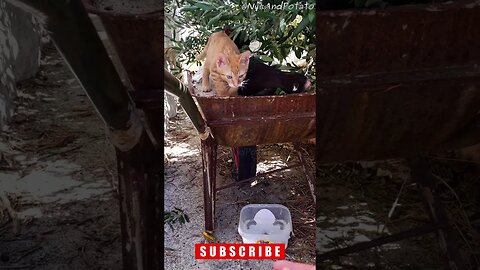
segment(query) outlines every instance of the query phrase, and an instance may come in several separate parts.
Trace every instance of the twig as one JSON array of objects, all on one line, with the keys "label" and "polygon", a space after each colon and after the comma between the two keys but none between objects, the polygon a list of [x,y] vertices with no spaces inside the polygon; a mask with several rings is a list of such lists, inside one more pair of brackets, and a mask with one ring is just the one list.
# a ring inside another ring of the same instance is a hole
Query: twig
[{"label": "twig", "polygon": [[115,192],[115,196],[118,198],[120,194],[118,187],[117,177],[114,174],[109,168],[109,167],[106,161],[104,160],[103,159],[104,168],[111,177],[110,183],[112,187]]},{"label": "twig", "polygon": [[74,136],[66,136],[61,140],[55,143],[43,145],[43,146],[37,148],[36,150],[37,152],[47,150],[52,148],[56,148],[62,146],[64,146],[68,144],[67,142],[70,140],[74,139]]},{"label": "twig", "polygon": [[469,163],[480,165],[480,162],[473,161],[464,159],[450,158],[434,156],[427,156],[429,155],[425,156],[425,157],[433,159],[449,161],[453,161]]},{"label": "twig", "polygon": [[57,155],[63,154],[77,150],[81,148],[82,147],[84,146],[80,145],[72,148],[57,152],[46,155],[43,156],[38,159],[44,159]]},{"label": "twig", "polygon": [[[469,250],[474,250],[470,244],[470,243],[466,238],[464,234],[457,224],[454,221],[454,224],[453,224],[457,230],[459,234],[464,241],[467,246]],[[479,262],[477,256],[473,256],[474,259],[478,266]]]},{"label": "twig", "polygon": [[26,251],[19,257],[17,259],[15,262],[18,262],[23,258],[31,254],[40,249],[42,248],[40,246],[36,246]]},{"label": "twig", "polygon": [[[395,200],[388,214],[387,219],[391,219],[392,216],[395,210],[398,205],[399,200],[402,193],[405,185],[407,181],[407,178],[405,178],[403,182]],[[380,229],[381,234],[383,234],[386,227],[385,224],[381,224],[381,231]]]},{"label": "twig", "polygon": [[471,224],[467,214],[466,213],[464,209],[463,203],[461,201],[459,197],[452,187],[442,178],[439,176],[433,173],[432,172],[433,177],[440,181],[443,184],[448,188],[457,201],[459,205],[460,211],[461,209],[462,216],[470,229],[473,230],[474,230],[473,226]]},{"label": "twig", "polygon": [[1,192],[0,193],[0,207],[2,207],[6,209],[12,219],[13,226],[13,230],[14,234],[18,234],[20,231],[20,226],[18,216],[16,211],[12,208],[10,200],[9,201],[8,197],[4,191],[3,191]]},{"label": "twig", "polygon": [[285,170],[290,169],[301,166],[301,164],[296,164],[289,166],[273,170],[262,173],[260,173],[253,177],[229,184],[226,185],[218,188],[216,190],[217,192],[224,189],[234,186],[241,185],[250,182],[255,179],[262,177],[281,171]]}]

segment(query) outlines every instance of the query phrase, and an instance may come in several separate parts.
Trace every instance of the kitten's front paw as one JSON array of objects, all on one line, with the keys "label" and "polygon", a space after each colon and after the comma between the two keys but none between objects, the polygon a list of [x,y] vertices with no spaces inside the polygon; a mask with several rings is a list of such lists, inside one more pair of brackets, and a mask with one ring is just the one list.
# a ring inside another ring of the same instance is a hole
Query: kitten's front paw
[{"label": "kitten's front paw", "polygon": [[207,86],[203,85],[202,87],[202,91],[206,93],[212,91],[209,86]]}]

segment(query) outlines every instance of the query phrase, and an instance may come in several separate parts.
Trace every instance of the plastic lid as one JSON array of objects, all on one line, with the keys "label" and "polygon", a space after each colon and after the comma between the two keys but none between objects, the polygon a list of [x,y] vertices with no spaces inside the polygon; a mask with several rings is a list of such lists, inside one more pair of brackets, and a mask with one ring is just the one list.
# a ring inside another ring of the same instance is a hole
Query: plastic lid
[{"label": "plastic lid", "polygon": [[256,214],[254,218],[254,221],[258,224],[265,224],[272,225],[276,220],[275,216],[274,215],[270,210],[266,209],[260,209]]}]

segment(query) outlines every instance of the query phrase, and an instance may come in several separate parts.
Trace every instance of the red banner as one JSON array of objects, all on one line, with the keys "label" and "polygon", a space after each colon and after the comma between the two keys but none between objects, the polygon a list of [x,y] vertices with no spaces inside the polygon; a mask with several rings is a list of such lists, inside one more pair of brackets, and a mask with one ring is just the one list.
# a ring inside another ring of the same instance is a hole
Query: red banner
[{"label": "red banner", "polygon": [[250,244],[232,243],[230,244],[206,243],[204,244],[195,244],[195,259],[218,260],[230,259],[239,260],[257,260],[270,259],[276,260],[285,258],[285,244]]}]

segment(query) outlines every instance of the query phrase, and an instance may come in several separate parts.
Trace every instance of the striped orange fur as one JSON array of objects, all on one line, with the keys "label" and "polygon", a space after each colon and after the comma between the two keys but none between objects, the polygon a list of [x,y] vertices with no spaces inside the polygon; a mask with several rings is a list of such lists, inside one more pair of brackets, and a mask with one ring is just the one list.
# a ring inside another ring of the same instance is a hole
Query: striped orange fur
[{"label": "striped orange fur", "polygon": [[249,63],[250,51],[246,51],[241,54],[233,41],[223,32],[216,32],[211,35],[204,49],[197,57],[198,60],[206,59],[205,60],[202,79],[202,90],[206,92],[210,91],[209,77],[211,77],[217,96],[235,96],[238,92],[238,87],[242,85],[244,79],[245,79]]}]

